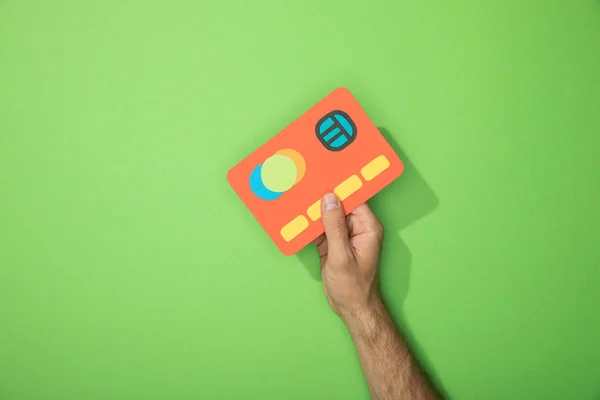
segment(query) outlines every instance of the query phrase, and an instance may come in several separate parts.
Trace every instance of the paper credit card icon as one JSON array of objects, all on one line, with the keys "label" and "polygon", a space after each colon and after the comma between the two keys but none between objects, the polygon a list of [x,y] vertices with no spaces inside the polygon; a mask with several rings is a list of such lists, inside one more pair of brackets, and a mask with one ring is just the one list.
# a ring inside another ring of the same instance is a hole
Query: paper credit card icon
[{"label": "paper credit card icon", "polygon": [[282,252],[289,255],[295,253],[308,244],[324,231],[320,216],[320,199],[326,192],[334,192],[341,198],[343,208],[347,214],[389,184],[403,172],[404,165],[351,93],[346,89],[340,88],[335,90],[228,172],[229,183]]}]

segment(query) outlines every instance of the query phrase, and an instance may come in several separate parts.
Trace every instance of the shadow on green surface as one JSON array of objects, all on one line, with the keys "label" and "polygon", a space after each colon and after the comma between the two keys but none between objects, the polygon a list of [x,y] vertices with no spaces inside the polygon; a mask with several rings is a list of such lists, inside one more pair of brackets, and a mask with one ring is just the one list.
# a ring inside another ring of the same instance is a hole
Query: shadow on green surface
[{"label": "shadow on green surface", "polygon": [[369,200],[369,204],[375,213],[384,223],[386,234],[384,239],[381,263],[381,279],[382,291],[385,301],[411,350],[438,391],[445,399],[449,398],[436,378],[435,371],[425,352],[418,344],[418,340],[414,335],[403,314],[403,306],[409,290],[410,276],[410,270],[412,263],[412,254],[400,235],[401,231],[434,211],[439,206],[439,200],[432,189],[387,129],[380,127],[378,128],[406,166],[401,177],[387,187],[378,195]]},{"label": "shadow on green surface", "polygon": [[[403,305],[408,293],[412,254],[400,236],[400,231],[432,212],[438,206],[439,201],[434,192],[395,141],[391,134],[384,128],[378,127],[405,165],[405,169],[401,177],[387,187],[369,201],[369,205],[384,225],[386,234],[384,239],[381,263],[381,273],[382,290],[386,303],[409,344],[423,367],[431,376],[435,376],[423,350],[419,346],[402,313]],[[320,266],[315,246],[310,245],[296,255],[306,268],[313,279],[320,281]],[[439,382],[433,380],[434,384],[440,389]]]}]

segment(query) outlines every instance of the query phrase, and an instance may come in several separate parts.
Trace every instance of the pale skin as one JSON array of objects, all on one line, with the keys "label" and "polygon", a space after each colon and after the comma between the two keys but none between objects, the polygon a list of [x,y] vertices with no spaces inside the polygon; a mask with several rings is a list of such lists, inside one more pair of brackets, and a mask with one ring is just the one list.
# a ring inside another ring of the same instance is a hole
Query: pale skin
[{"label": "pale skin", "polygon": [[383,226],[366,204],[360,206],[346,217],[338,198],[333,194],[326,194],[322,201],[322,218],[325,229],[325,233],[315,240],[321,262],[322,281],[326,296],[333,311],[339,316],[346,326],[355,345],[367,383],[373,400],[424,400],[441,399],[421,371],[417,362],[410,352],[407,345],[400,335],[382,299],[379,287],[379,261],[384,231]]}]

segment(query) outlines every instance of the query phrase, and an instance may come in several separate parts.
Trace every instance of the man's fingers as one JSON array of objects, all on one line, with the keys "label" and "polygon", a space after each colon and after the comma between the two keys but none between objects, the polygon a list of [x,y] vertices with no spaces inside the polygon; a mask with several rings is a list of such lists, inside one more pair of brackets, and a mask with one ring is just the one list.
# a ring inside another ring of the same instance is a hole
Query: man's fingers
[{"label": "man's fingers", "polygon": [[350,214],[358,216],[362,218],[377,220],[377,218],[373,213],[367,203],[364,203],[360,205]]},{"label": "man's fingers", "polygon": [[320,235],[317,238],[312,241],[312,245],[313,244],[318,247],[322,245],[324,242],[326,238],[326,237],[324,233]]},{"label": "man's fingers", "polygon": [[321,206],[322,218],[328,243],[329,254],[336,253],[340,254],[351,251],[351,249],[348,232],[348,228],[344,212],[339,199],[335,194],[329,193],[324,196],[321,202]]},{"label": "man's fingers", "polygon": [[374,214],[366,203],[364,203],[356,208],[351,214],[351,217],[356,218],[365,228],[374,233],[380,237],[383,236],[383,226],[379,220]]}]

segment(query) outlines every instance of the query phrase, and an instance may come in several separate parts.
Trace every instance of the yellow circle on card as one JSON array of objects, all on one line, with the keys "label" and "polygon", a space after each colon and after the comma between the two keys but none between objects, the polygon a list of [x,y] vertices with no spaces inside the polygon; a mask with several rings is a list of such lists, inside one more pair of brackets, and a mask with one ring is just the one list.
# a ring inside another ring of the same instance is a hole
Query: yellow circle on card
[{"label": "yellow circle on card", "polygon": [[284,149],[276,152],[275,155],[281,155],[289,157],[295,163],[297,170],[297,174],[296,178],[295,183],[296,184],[303,178],[306,170],[306,163],[304,159],[301,154],[297,151],[293,149]]},{"label": "yellow circle on card", "polygon": [[263,164],[261,172],[261,176],[264,186],[269,190],[275,192],[283,192],[288,190],[295,184],[298,171],[296,165],[292,159],[283,155],[273,155],[266,160]]}]

